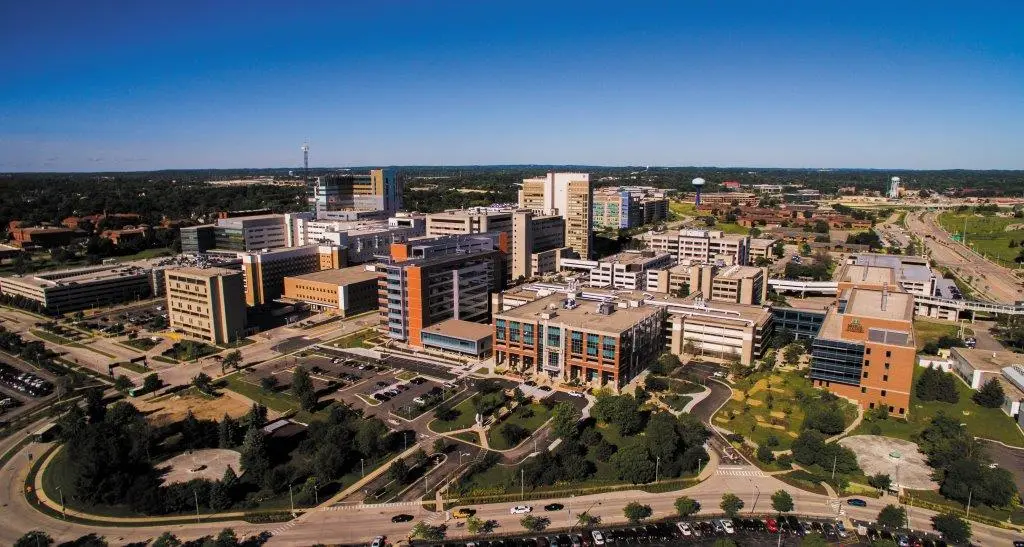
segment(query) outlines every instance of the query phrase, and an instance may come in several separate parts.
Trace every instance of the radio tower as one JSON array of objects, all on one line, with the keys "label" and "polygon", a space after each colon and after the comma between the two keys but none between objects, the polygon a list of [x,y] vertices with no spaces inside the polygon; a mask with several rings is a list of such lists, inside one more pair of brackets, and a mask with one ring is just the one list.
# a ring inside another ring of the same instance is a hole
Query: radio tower
[{"label": "radio tower", "polygon": [[309,180],[308,169],[308,164],[309,146],[308,141],[305,141],[301,148],[303,152],[304,160],[304,181],[308,187]]}]

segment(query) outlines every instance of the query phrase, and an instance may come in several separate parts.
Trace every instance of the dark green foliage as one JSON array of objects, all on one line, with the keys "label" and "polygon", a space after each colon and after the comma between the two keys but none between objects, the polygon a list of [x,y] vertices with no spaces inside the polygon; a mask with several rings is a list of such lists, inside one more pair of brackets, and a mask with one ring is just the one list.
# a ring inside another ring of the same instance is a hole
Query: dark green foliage
[{"label": "dark green foliage", "polygon": [[771,448],[764,444],[763,444],[758,447],[756,452],[756,456],[758,460],[764,463],[770,463],[775,460],[775,458]]},{"label": "dark green foliage", "polygon": [[868,481],[869,485],[880,490],[884,491],[889,489],[892,484],[891,477],[887,474],[883,474],[879,473],[868,477]]},{"label": "dark green foliage", "polygon": [[308,371],[303,366],[297,366],[293,371],[291,386],[292,394],[298,399],[303,410],[310,411],[314,410],[317,404],[318,398]]},{"label": "dark green foliage", "polygon": [[744,506],[744,502],[737,496],[731,493],[726,493],[722,495],[720,507],[727,516],[735,517]]},{"label": "dark green foliage", "polygon": [[1003,405],[1005,398],[1005,394],[1002,386],[997,378],[993,377],[986,382],[976,393],[972,395],[972,400],[979,405],[988,408],[997,408]]},{"label": "dark green foliage", "polygon": [[625,517],[632,523],[637,523],[649,517],[653,514],[652,508],[648,505],[641,504],[637,502],[631,502],[625,506],[623,512]]},{"label": "dark green foliage", "polygon": [[957,544],[965,543],[969,541],[972,535],[972,532],[970,523],[955,515],[949,514],[940,514],[932,517],[933,528],[942,534],[946,541]]},{"label": "dark green foliage", "polygon": [[885,506],[880,512],[877,518],[878,524],[892,528],[901,528],[905,526],[907,521],[906,509],[902,507],[890,504]]},{"label": "dark green foliage", "polygon": [[950,403],[957,403],[959,400],[959,394],[956,384],[957,380],[952,375],[930,367],[926,367],[919,378],[915,385],[915,393],[918,398],[923,401],[931,401],[935,400]]},{"label": "dark green foliage", "polygon": [[794,441],[792,447],[793,458],[798,462],[804,465],[817,465],[826,470],[830,470],[835,466],[836,473],[842,474],[853,473],[859,470],[854,453],[850,450],[836,443],[824,443],[825,437],[822,433],[812,430],[804,430]]},{"label": "dark green foliage", "polygon": [[555,407],[552,417],[552,431],[560,438],[566,440],[574,438],[578,435],[578,422],[581,417],[581,412],[571,404],[566,402],[562,402]]},{"label": "dark green foliage", "polygon": [[14,543],[14,547],[47,547],[53,544],[54,540],[46,532],[39,530],[34,530],[24,534]]},{"label": "dark green foliage", "polygon": [[505,423],[499,428],[499,433],[506,442],[510,448],[519,444],[523,440],[530,436],[529,430],[515,423]]}]

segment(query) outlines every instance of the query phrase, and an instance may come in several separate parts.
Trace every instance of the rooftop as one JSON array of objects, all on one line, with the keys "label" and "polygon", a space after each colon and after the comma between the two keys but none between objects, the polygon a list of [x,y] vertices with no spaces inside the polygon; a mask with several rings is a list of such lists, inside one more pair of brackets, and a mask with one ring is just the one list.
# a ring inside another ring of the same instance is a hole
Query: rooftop
[{"label": "rooftop", "polygon": [[[543,321],[542,314],[548,313],[552,315],[550,322],[564,324],[583,330],[617,335],[645,319],[662,311],[660,307],[649,305],[629,306],[622,308],[615,305],[609,314],[603,314],[598,311],[600,300],[577,298],[575,308],[565,308],[566,294],[560,291],[544,296],[507,311],[495,314],[495,316],[510,319]],[[616,304],[608,291],[609,300]]]},{"label": "rooftop", "polygon": [[167,270],[167,274],[178,274],[195,277],[204,278],[210,278],[225,275],[241,274],[241,271],[215,267],[208,268],[187,267],[183,268],[172,268]]},{"label": "rooftop", "polygon": [[773,238],[752,238],[750,241],[750,247],[753,249],[766,249],[774,245],[778,240]]},{"label": "rooftop", "polygon": [[718,279],[724,279],[735,280],[752,278],[763,273],[761,268],[750,266],[732,265],[721,270],[714,276]]},{"label": "rooftop", "polygon": [[850,295],[846,305],[845,314],[882,319],[911,322],[913,319],[914,299],[912,295],[908,293],[886,291],[887,294],[883,297],[883,291],[879,290],[861,289],[856,288],[850,291]]},{"label": "rooftop", "polygon": [[142,267],[121,264],[116,265],[94,266],[85,268],[69,269],[43,272],[32,275],[3,277],[3,281],[17,283],[23,286],[30,286],[45,288],[74,284],[85,284],[132,276],[146,275],[150,270]]},{"label": "rooftop", "polygon": [[477,323],[456,319],[449,319],[424,328],[423,327],[422,332],[427,333],[433,333],[448,336],[465,340],[471,340],[475,341],[492,336],[494,332],[493,325]]},{"label": "rooftop", "polygon": [[368,270],[363,266],[355,266],[346,268],[322,270],[307,274],[292,276],[288,278],[313,282],[326,283],[330,283],[338,285],[344,285],[378,278],[378,274],[372,270]]},{"label": "rooftop", "polygon": [[622,264],[622,265],[637,264],[645,264],[652,261],[662,259],[671,255],[667,253],[656,253],[652,251],[625,251],[615,255],[609,256],[599,260],[598,262]]},{"label": "rooftop", "polygon": [[951,353],[960,357],[976,370],[993,372],[998,373],[1005,367],[1011,367],[1015,365],[1024,365],[1024,354],[1007,351],[997,351],[965,348],[961,347],[951,348]]},{"label": "rooftop", "polygon": [[896,283],[895,270],[889,267],[857,265],[858,264],[848,265],[841,266],[838,275],[837,281],[856,284],[875,285],[880,286],[887,283],[895,289]]}]

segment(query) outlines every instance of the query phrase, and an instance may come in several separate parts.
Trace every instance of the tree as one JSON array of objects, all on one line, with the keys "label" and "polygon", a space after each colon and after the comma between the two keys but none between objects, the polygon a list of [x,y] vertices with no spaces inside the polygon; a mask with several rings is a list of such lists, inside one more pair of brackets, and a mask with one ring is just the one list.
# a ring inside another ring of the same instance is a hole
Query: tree
[{"label": "tree", "polygon": [[771,495],[772,508],[781,513],[783,513],[792,511],[794,507],[792,496],[785,490],[780,489]]},{"label": "tree", "polygon": [[577,425],[582,415],[576,407],[567,402],[562,402],[557,405],[554,410],[552,416],[552,431],[560,438],[567,440],[576,438],[579,433]]},{"label": "tree", "polygon": [[209,495],[209,504],[211,509],[218,512],[226,509],[230,507],[232,502],[228,489],[224,483],[219,481],[213,483],[210,488]]},{"label": "tree", "polygon": [[260,387],[264,392],[271,393],[276,391],[279,383],[278,379],[274,376],[265,376],[260,379]]},{"label": "tree", "polygon": [[984,384],[976,393],[972,395],[972,400],[979,405],[988,408],[997,408],[1003,405],[1005,398],[1005,394],[1002,386],[995,376]]},{"label": "tree", "polygon": [[474,515],[472,515],[467,518],[466,523],[466,528],[468,532],[475,535],[482,532],[486,526],[486,522],[479,518]]},{"label": "tree", "polygon": [[877,518],[878,524],[886,527],[895,528],[901,528],[906,525],[907,519],[905,508],[890,504],[884,507],[880,512]]},{"label": "tree", "polygon": [[401,484],[405,482],[409,475],[410,470],[404,459],[399,458],[388,468],[388,479]]},{"label": "tree", "polygon": [[446,403],[439,404],[434,412],[434,417],[442,421],[451,421],[459,416],[460,412],[452,408],[452,406]]},{"label": "tree", "polygon": [[800,547],[828,547],[829,543],[820,533],[815,532],[808,535],[803,538],[800,543]]},{"label": "tree", "polygon": [[577,524],[582,527],[585,528],[591,527],[600,524],[601,518],[598,516],[591,515],[589,512],[584,511],[577,515]]},{"label": "tree", "polygon": [[151,543],[149,547],[180,547],[182,544],[181,540],[171,532],[164,532]]},{"label": "tree", "polygon": [[438,437],[433,443],[432,447],[433,453],[438,454],[442,454],[446,452],[449,447],[442,437]]},{"label": "tree", "polygon": [[520,519],[521,526],[525,529],[532,532],[536,532],[544,530],[550,523],[550,519],[543,517],[539,517],[531,515],[527,515]]},{"label": "tree", "polygon": [[26,533],[22,536],[14,543],[14,547],[46,547],[53,544],[54,540],[46,532],[39,530],[33,530]]},{"label": "tree", "polygon": [[226,369],[231,368],[238,369],[242,362],[242,356],[241,351],[236,349],[224,355],[223,359],[221,361],[221,373],[224,374]]},{"label": "tree", "polygon": [[796,366],[799,362],[800,357],[804,354],[804,349],[802,345],[794,343],[791,343],[783,348],[783,359],[786,364],[790,366]]},{"label": "tree", "polygon": [[683,496],[676,499],[674,504],[678,514],[681,518],[685,518],[699,511],[700,507],[699,503],[692,499],[686,496]]},{"label": "tree", "polygon": [[646,449],[638,443],[628,446],[615,452],[607,461],[616,469],[619,479],[636,484],[648,483],[654,480],[656,472],[656,462],[652,461]]},{"label": "tree", "polygon": [[195,388],[201,392],[212,395],[214,392],[212,378],[204,372],[201,372],[193,378],[192,383]]},{"label": "tree", "polygon": [[774,454],[771,448],[766,445],[768,444],[761,444],[756,451],[756,456],[758,460],[764,463],[771,463],[775,458]]},{"label": "tree", "polygon": [[507,422],[500,427],[499,433],[509,447],[515,447],[523,440],[530,436],[529,430],[515,423]]},{"label": "tree", "polygon": [[892,480],[890,476],[891,475],[879,473],[869,477],[868,480],[869,485],[880,490],[887,491],[892,484]]},{"label": "tree", "polygon": [[785,254],[785,246],[783,242],[779,240],[772,248],[773,255],[777,258],[782,258]]},{"label": "tree", "polygon": [[143,391],[147,393],[151,393],[159,389],[162,385],[162,381],[156,373],[148,375],[144,377],[143,382]]},{"label": "tree", "polygon": [[240,451],[241,455],[240,460],[241,469],[246,473],[250,473],[258,481],[262,481],[270,467],[270,462],[265,437],[263,431],[257,427],[250,427],[246,433]]},{"label": "tree", "polygon": [[623,511],[625,516],[630,522],[635,524],[651,516],[653,512],[651,506],[641,504],[635,501],[626,505]]},{"label": "tree", "polygon": [[134,386],[134,384],[128,376],[124,375],[119,375],[115,380],[114,385],[114,389],[123,394],[127,394]]},{"label": "tree", "polygon": [[297,366],[293,371],[291,389],[293,394],[299,401],[302,408],[307,411],[312,411],[317,406],[317,395],[311,379],[307,370],[301,366]]},{"label": "tree", "polygon": [[737,496],[731,493],[726,493],[722,495],[722,500],[720,504],[720,507],[727,516],[735,517],[744,506],[744,502]]},{"label": "tree", "polygon": [[966,543],[969,541],[972,535],[972,531],[970,523],[963,519],[953,514],[939,514],[932,517],[932,522],[934,529],[941,533],[948,542],[957,544]]},{"label": "tree", "polygon": [[410,534],[411,538],[418,538],[427,541],[439,541],[444,539],[446,530],[445,526],[433,526],[423,522],[418,522],[413,528]]}]

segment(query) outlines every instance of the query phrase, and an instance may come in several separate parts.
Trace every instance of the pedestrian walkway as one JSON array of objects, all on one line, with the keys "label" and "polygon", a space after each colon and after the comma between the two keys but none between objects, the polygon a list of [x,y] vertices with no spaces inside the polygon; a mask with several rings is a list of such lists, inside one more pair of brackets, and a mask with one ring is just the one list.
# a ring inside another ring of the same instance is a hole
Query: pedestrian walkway
[{"label": "pedestrian walkway", "polygon": [[727,476],[758,477],[762,477],[766,476],[764,472],[756,468],[747,466],[719,466],[715,473],[716,475]]}]

